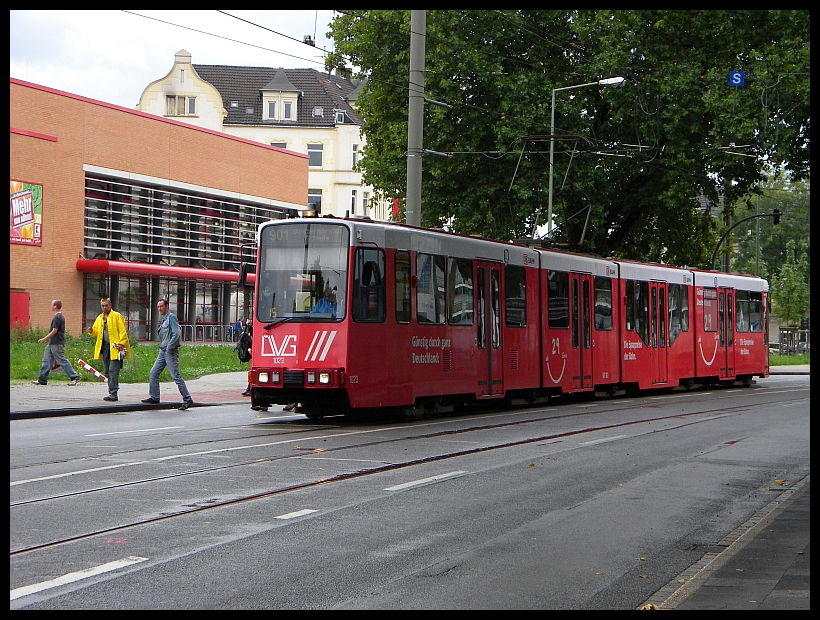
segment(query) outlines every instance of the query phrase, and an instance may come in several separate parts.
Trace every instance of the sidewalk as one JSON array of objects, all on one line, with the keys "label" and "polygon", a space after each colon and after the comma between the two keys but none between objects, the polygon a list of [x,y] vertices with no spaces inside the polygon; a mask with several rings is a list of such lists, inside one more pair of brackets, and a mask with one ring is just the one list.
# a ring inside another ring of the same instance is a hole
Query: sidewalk
[{"label": "sidewalk", "polygon": [[[177,408],[183,401],[174,381],[160,382],[161,402],[155,405],[140,403],[141,399],[150,397],[148,383],[121,383],[117,402],[112,403],[102,400],[108,393],[106,384],[87,372],[79,370],[82,381],[75,386],[69,386],[61,372],[56,380],[50,380],[46,386],[34,385],[30,382],[10,385],[10,420],[127,411]],[[250,409],[250,398],[241,395],[247,386],[247,372],[241,371],[206,376],[185,382],[196,407],[211,405],[245,403]]]},{"label": "sidewalk", "polygon": [[810,475],[792,486],[770,490],[779,495],[746,522],[723,539],[717,546],[725,548],[718,552],[706,553],[700,560],[652,596],[640,609],[723,610],[810,610]]}]

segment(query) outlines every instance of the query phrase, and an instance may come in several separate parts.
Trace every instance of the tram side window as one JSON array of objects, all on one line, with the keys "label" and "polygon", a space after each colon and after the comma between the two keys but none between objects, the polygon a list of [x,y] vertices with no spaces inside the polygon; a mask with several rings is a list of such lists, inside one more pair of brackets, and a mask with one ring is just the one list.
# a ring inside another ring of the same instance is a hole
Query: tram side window
[{"label": "tram side window", "polygon": [[448,269],[447,304],[450,325],[473,325],[474,302],[473,279],[473,267],[471,259],[448,258]]},{"label": "tram side window", "polygon": [[384,251],[368,248],[357,248],[354,262],[354,278],[352,294],[352,316],[354,321],[361,322],[384,322],[386,313],[385,303],[386,291],[384,277],[385,270]]},{"label": "tram side window", "polygon": [[643,342],[649,346],[649,291],[648,282],[644,281],[636,281],[634,288],[635,326],[635,330]]},{"label": "tram side window", "polygon": [[[688,309],[688,300],[686,297],[686,285],[674,284],[668,284],[668,300],[669,346],[672,346],[679,334],[683,331],[688,331],[688,323],[685,330],[683,327],[683,322],[684,318],[681,306],[685,303]],[[682,289],[683,291],[683,299],[682,296]]]},{"label": "tram side window", "polygon": [[548,323],[550,329],[567,329],[569,326],[569,296],[568,275],[566,272],[550,271],[548,278]]},{"label": "tram side window", "polygon": [[418,322],[424,324],[444,324],[445,320],[445,256],[418,253],[417,258],[416,273],[418,279],[416,301],[416,314]]},{"label": "tram side window", "polygon": [[397,251],[395,257],[395,289],[396,305],[395,310],[397,323],[409,323],[411,319],[410,254],[405,251]]},{"label": "tram side window", "polygon": [[526,327],[526,272],[523,266],[506,265],[505,270],[505,319],[507,327]]},{"label": "tram side window", "polygon": [[762,292],[749,292],[749,323],[751,332],[763,332],[762,309]]},{"label": "tram side window", "polygon": [[736,290],[735,307],[735,317],[736,321],[735,330],[738,332],[748,332],[750,327],[749,320],[749,295],[747,291]]},{"label": "tram side window", "polygon": [[634,319],[634,296],[635,280],[626,280],[626,329],[633,332],[635,328]]},{"label": "tram side window", "polygon": [[703,290],[703,330],[706,332],[716,332],[718,329],[718,297],[716,288],[705,288]]},{"label": "tram side window", "polygon": [[685,332],[689,332],[689,285],[680,285],[681,294],[680,303],[681,331]]},{"label": "tram side window", "polygon": [[595,306],[595,329],[612,331],[612,279],[604,277],[594,277],[594,284]]}]

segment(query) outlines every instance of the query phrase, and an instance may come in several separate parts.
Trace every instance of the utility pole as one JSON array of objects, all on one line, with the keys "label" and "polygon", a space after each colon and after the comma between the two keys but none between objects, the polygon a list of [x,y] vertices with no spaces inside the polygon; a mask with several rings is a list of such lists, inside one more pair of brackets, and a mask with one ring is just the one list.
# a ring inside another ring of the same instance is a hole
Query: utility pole
[{"label": "utility pole", "polygon": [[411,10],[410,68],[409,75],[408,143],[407,158],[406,225],[421,226],[421,203],[424,101],[425,67],[426,10]]}]

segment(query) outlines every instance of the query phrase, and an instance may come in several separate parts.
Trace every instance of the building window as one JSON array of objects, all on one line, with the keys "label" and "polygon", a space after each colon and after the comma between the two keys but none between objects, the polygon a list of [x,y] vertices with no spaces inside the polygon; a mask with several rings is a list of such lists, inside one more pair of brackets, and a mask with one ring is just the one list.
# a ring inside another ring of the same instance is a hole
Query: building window
[{"label": "building window", "polygon": [[314,107],[312,111],[312,116],[315,117],[322,118],[323,116],[323,108],[321,107]]},{"label": "building window", "polygon": [[358,145],[354,144],[353,146],[352,144],[352,167],[355,168],[357,164],[358,160]]},{"label": "building window", "polygon": [[185,79],[185,74],[184,69],[180,69],[180,82],[184,83]]},{"label": "building window", "polygon": [[308,189],[308,205],[314,210],[316,215],[320,215],[322,211],[322,189]]},{"label": "building window", "polygon": [[336,111],[335,114],[335,121],[337,124],[341,124],[345,123],[345,113],[342,111]]},{"label": "building window", "polygon": [[369,192],[363,192],[362,198],[363,212],[364,215],[367,215],[367,211],[369,204]]},{"label": "building window", "polygon": [[292,117],[292,103],[290,102],[285,102],[283,103],[284,109],[284,119],[291,119]]},{"label": "building window", "polygon": [[188,97],[180,95],[166,95],[166,116],[196,116],[196,97]]},{"label": "building window", "polygon": [[273,121],[276,117],[276,102],[272,101],[268,102],[268,119]]},{"label": "building window", "polygon": [[314,167],[321,167],[323,164],[323,144],[307,144],[307,153],[309,156],[309,166]]},{"label": "building window", "polygon": [[351,193],[351,215],[355,214],[356,210],[357,194],[357,190],[352,190]]},{"label": "building window", "polygon": [[286,149],[287,147],[287,143],[285,142],[271,142],[270,145],[277,148]]}]

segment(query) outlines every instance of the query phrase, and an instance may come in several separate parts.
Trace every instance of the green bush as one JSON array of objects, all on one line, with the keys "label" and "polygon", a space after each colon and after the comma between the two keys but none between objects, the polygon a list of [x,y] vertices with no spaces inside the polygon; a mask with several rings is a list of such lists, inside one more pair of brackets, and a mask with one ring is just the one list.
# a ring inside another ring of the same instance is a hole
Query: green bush
[{"label": "green bush", "polygon": [[[180,368],[183,378],[187,380],[198,378],[204,375],[247,370],[250,366],[239,362],[232,343],[218,344],[195,344],[183,343],[180,352]],[[36,342],[48,332],[44,330],[12,329],[10,348],[10,380],[37,380],[46,344]],[[148,382],[150,370],[158,354],[158,343],[132,341],[131,358],[126,360],[120,375],[120,383],[139,383]],[[98,381],[96,377],[78,365],[77,360],[82,359],[98,371],[103,372],[103,361],[93,359],[96,338],[84,334],[78,338],[66,336],[66,357],[84,381]],[[49,380],[68,381],[68,377],[59,369],[51,373]],[[165,369],[160,377],[160,381],[173,381]]]}]

